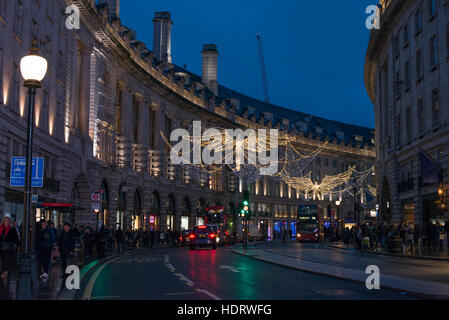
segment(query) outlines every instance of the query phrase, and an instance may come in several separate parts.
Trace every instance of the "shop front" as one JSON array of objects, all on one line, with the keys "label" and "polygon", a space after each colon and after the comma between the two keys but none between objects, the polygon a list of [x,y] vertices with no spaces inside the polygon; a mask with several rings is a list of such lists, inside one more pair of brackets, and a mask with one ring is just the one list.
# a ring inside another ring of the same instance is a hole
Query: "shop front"
[{"label": "shop front", "polygon": [[401,217],[403,222],[407,222],[410,221],[414,223],[415,223],[415,204],[414,199],[406,199],[401,201]]},{"label": "shop front", "polygon": [[6,214],[11,214],[11,221],[15,222],[19,225],[23,223],[23,216],[24,204],[23,206],[24,198],[24,192],[19,192],[14,190],[6,189],[5,195],[4,212]]},{"label": "shop front", "polygon": [[40,203],[36,206],[36,210],[35,221],[38,222],[42,220],[52,221],[57,229],[61,227],[66,223],[73,225],[76,221],[76,212],[84,209],[71,203],[61,203],[43,202],[45,203]]},{"label": "shop front", "polygon": [[145,216],[146,221],[145,222],[145,231],[148,228],[152,230],[159,230],[160,228],[160,200],[159,195],[157,191],[154,191],[151,196],[151,207],[149,211]]}]

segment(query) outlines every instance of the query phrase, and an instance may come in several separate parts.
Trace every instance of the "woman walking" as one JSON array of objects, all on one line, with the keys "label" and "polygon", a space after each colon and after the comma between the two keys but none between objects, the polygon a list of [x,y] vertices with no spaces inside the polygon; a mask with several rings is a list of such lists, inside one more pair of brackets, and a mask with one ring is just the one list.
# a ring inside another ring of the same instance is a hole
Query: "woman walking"
[{"label": "woman walking", "polygon": [[13,262],[16,257],[16,252],[20,246],[19,239],[19,235],[15,227],[11,227],[10,216],[6,213],[0,226],[0,239],[1,243],[0,247],[2,264],[2,270],[1,279],[3,280],[7,279],[10,268]]}]

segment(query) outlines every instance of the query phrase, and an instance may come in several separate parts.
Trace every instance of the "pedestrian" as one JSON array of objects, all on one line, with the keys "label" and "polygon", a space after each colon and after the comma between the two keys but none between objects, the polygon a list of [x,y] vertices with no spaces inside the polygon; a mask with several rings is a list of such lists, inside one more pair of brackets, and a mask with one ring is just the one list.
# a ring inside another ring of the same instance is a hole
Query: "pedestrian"
[{"label": "pedestrian", "polygon": [[98,258],[102,258],[105,257],[105,253],[107,236],[107,230],[105,226],[103,224],[98,232],[98,245],[97,243],[98,249]]},{"label": "pedestrian", "polygon": [[160,243],[163,244],[164,244],[165,240],[165,236],[166,236],[164,231],[162,230],[160,233]]},{"label": "pedestrian", "polygon": [[437,245],[440,251],[443,249],[444,241],[444,232],[443,227],[440,223],[439,220],[437,220],[435,226],[435,236]]},{"label": "pedestrian", "polygon": [[117,249],[117,253],[121,253],[123,249],[123,240],[124,236],[123,232],[120,227],[115,231],[114,236],[116,243]]},{"label": "pedestrian", "polygon": [[153,248],[154,243],[156,238],[156,234],[152,228],[149,233],[149,238],[150,248]]},{"label": "pedestrian", "polygon": [[413,236],[413,243],[415,251],[416,254],[420,254],[421,248],[421,233],[420,228],[418,224],[416,224],[414,225]]},{"label": "pedestrian", "polygon": [[288,233],[286,229],[284,228],[282,232],[281,239],[282,237],[282,245],[284,246],[286,244],[288,236]]},{"label": "pedestrian", "polygon": [[431,222],[433,221],[429,220],[426,230],[427,236],[427,246],[429,251],[431,252],[435,251],[435,225]]},{"label": "pedestrian", "polygon": [[40,279],[45,280],[48,278],[51,254],[53,248],[56,241],[54,234],[51,229],[47,224],[46,220],[41,220],[40,228],[36,234],[36,238],[35,247],[37,253],[39,265],[39,274],[42,268],[44,272],[40,275]]},{"label": "pedestrian", "polygon": [[15,228],[11,224],[10,218],[10,214],[6,213],[3,218],[2,224],[0,226],[0,240],[1,242],[0,249],[2,265],[2,270],[1,279],[6,280],[8,276],[11,266],[14,262],[14,260],[17,256],[15,255],[20,247],[19,234]]},{"label": "pedestrian", "polygon": [[444,227],[444,231],[446,232],[447,245],[448,253],[449,251],[449,218],[445,223]]},{"label": "pedestrian", "polygon": [[65,223],[63,227],[63,232],[59,238],[58,247],[60,252],[60,256],[62,264],[62,269],[63,277],[65,277],[65,271],[68,265],[73,265],[73,260],[75,248],[75,240],[76,234],[71,228],[70,224]]},{"label": "pedestrian", "polygon": [[405,244],[403,253],[404,255],[407,253],[409,246],[410,248],[410,254],[413,254],[413,247],[414,231],[414,227],[412,222],[410,221],[408,221],[407,225],[404,226],[405,238]]},{"label": "pedestrian", "polygon": [[90,228],[86,228],[84,232],[83,240],[84,244],[84,252],[85,258],[89,258],[91,257],[93,253],[94,235],[93,233],[92,235],[92,229]]}]

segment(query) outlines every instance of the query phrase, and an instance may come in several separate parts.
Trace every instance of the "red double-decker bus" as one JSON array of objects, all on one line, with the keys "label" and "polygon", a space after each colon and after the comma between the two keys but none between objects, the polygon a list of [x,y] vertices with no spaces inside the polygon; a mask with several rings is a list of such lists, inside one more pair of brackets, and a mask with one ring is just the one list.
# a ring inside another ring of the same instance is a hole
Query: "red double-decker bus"
[{"label": "red double-decker bus", "polygon": [[297,220],[297,224],[296,231],[297,231],[296,238],[299,242],[307,241],[308,242],[320,242],[320,208],[316,205],[299,205],[298,208]]}]

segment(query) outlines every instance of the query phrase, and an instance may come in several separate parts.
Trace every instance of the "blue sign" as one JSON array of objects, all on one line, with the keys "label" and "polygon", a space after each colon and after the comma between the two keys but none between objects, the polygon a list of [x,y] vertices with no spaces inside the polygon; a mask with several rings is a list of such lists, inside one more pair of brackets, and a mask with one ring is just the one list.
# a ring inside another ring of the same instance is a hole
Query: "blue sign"
[{"label": "blue sign", "polygon": [[[10,187],[24,187],[25,185],[26,161],[26,157],[11,157]],[[32,187],[43,188],[44,164],[44,158],[33,158],[32,165]]]}]

